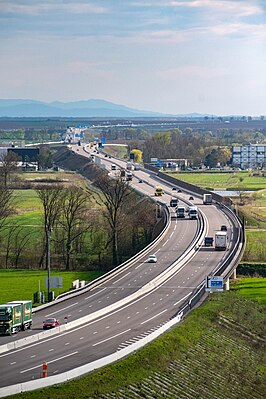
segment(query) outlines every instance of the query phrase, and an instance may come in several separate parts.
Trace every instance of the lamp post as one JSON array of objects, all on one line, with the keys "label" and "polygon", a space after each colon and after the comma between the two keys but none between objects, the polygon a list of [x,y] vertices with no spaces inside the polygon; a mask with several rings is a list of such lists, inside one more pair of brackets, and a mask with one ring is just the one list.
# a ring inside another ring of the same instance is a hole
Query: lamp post
[{"label": "lamp post", "polygon": [[50,270],[51,260],[50,251],[50,247],[51,231],[49,227],[47,234],[47,268],[48,276],[47,280],[48,296],[48,302],[50,302]]}]

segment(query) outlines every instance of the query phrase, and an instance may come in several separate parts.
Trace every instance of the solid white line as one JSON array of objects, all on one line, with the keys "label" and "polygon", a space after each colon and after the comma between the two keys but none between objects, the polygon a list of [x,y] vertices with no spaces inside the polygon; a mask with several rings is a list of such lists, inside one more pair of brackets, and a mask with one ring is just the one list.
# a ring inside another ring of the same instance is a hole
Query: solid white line
[{"label": "solid white line", "polygon": [[52,313],[50,313],[44,317],[50,317],[48,316],[53,315],[60,312],[65,310],[78,304],[80,302],[76,302],[76,303],[70,305],[66,307]]},{"label": "solid white line", "polygon": [[189,296],[192,292],[193,291],[190,292],[185,296],[181,299],[175,303],[174,304],[173,306],[175,306],[181,302]]},{"label": "solid white line", "polygon": [[113,284],[115,284],[130,274],[132,273],[130,272],[129,272],[123,276],[119,279],[114,282]]},{"label": "solid white line", "polygon": [[161,246],[163,247],[168,243],[169,239],[168,238],[166,242],[165,240],[165,243]]},{"label": "solid white line", "polygon": [[174,232],[174,231],[170,234],[170,238],[173,236]]},{"label": "solid white line", "polygon": [[156,315],[152,317],[149,319],[148,319],[145,321],[139,324],[141,324],[141,325],[146,323],[160,315],[166,312],[168,310],[166,309]]},{"label": "solid white line", "polygon": [[117,337],[127,332],[131,331],[131,329],[128,329],[124,331],[113,336],[99,342],[92,345],[92,346],[96,346],[101,344],[112,339]]},{"label": "solid white line", "polygon": [[[49,361],[48,364],[55,362],[59,360],[61,360],[68,357],[78,353],[78,351],[71,353],[62,357]],[[42,364],[35,366],[31,368],[24,370],[20,372],[21,374],[34,369],[38,368],[42,366]]]}]

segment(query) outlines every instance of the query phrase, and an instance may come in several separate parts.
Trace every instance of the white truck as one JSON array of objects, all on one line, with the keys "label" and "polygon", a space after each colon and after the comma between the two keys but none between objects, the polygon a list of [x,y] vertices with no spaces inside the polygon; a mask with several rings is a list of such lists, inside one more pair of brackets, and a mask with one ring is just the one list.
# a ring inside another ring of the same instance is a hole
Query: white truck
[{"label": "white truck", "polygon": [[215,233],[215,249],[218,250],[226,250],[227,246],[227,232],[225,231],[219,231]]},{"label": "white truck", "polygon": [[198,219],[198,208],[195,206],[189,206],[188,211],[189,219]]},{"label": "white truck", "polygon": [[203,195],[203,204],[207,205],[212,203],[212,194],[208,193],[204,194]]},{"label": "white truck", "polygon": [[127,170],[129,171],[133,170],[133,166],[132,162],[127,162],[126,167]]},{"label": "white truck", "polygon": [[179,218],[185,218],[185,207],[183,206],[178,206],[176,209],[176,217]]}]

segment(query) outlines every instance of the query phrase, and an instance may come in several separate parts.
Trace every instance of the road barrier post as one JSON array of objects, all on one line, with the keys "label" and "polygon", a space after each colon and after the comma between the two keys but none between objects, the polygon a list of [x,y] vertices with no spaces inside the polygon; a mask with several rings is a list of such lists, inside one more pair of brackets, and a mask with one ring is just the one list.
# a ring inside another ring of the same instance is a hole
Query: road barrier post
[{"label": "road barrier post", "polygon": [[42,378],[46,378],[48,373],[48,366],[47,362],[43,362],[42,367]]}]

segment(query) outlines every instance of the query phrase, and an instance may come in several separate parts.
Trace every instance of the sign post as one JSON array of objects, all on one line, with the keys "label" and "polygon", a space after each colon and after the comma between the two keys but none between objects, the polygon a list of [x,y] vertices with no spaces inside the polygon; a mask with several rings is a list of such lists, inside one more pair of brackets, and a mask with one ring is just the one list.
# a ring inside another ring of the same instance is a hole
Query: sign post
[{"label": "sign post", "polygon": [[206,286],[205,290],[208,292],[223,292],[223,277],[221,276],[213,276],[211,275],[206,277]]}]

